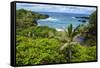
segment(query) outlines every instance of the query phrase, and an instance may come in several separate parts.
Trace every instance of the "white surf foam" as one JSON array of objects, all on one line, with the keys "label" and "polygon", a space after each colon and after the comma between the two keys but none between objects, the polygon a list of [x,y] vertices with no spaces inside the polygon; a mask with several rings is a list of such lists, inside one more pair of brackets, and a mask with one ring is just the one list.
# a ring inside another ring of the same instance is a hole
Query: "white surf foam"
[{"label": "white surf foam", "polygon": [[71,18],[75,19],[77,18],[73,17]]},{"label": "white surf foam", "polygon": [[63,29],[57,28],[55,29],[58,31],[65,31]]},{"label": "white surf foam", "polygon": [[58,19],[51,17],[50,17],[46,19],[39,19],[42,21],[58,21]]}]

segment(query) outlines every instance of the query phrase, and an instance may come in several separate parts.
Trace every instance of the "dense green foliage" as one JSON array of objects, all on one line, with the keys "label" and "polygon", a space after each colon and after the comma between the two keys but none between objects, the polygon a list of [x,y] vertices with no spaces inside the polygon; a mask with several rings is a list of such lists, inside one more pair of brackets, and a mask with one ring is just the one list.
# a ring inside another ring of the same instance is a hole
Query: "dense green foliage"
[{"label": "dense green foliage", "polygon": [[[91,61],[95,61],[96,59],[96,47],[94,44],[93,46],[89,45],[87,46],[79,44],[81,43],[76,42],[76,43],[73,41],[74,37],[75,37],[80,34],[83,34],[80,32],[84,32],[84,29],[80,30],[78,30],[82,28],[78,28],[81,26],[79,26],[73,29],[73,25],[71,23],[70,27],[69,25],[65,32],[63,31],[57,31],[54,29],[47,26],[38,26],[36,21],[39,19],[44,19],[48,17],[47,15],[43,15],[38,13],[33,12],[22,9],[19,10],[16,10],[16,18],[17,16],[16,23],[16,27],[17,25],[16,32],[16,64],[19,65],[27,65],[44,64],[61,63],[74,62]],[[68,53],[69,49],[71,51],[70,60],[70,61],[68,60],[69,56],[69,51]],[[59,50],[64,46],[65,48],[63,50]],[[70,45],[71,47],[70,49],[69,47]],[[68,45],[68,48],[67,46],[64,45]]]},{"label": "dense green foliage", "polygon": [[[83,34],[85,38],[85,42],[88,46],[89,45],[93,46],[96,45],[97,37],[97,22],[96,18],[97,20],[96,16],[97,18],[96,14],[97,15],[96,11],[92,13],[89,18],[89,22],[86,27],[85,25],[84,27],[82,36]],[[92,43],[91,44],[91,42],[92,42]]]},{"label": "dense green foliage", "polygon": [[33,40],[35,39],[20,36],[16,37],[18,38],[17,42],[20,41],[17,45],[16,50],[17,48],[17,55],[16,53],[17,59],[16,57],[17,61],[16,63],[21,65],[24,64],[22,65],[31,64],[42,64],[55,63],[66,62],[66,60],[64,60],[64,56],[65,58],[64,54],[60,54],[58,51],[60,44],[58,40],[51,38],[53,39],[44,38],[40,38]]},{"label": "dense green foliage", "polygon": [[97,15],[96,11],[94,12],[90,15],[89,26],[90,26],[88,30],[88,31],[90,35],[89,37],[92,37],[90,38],[96,42],[97,37],[96,39],[97,33],[97,22],[96,18],[97,20],[96,16],[97,18],[96,14]]},{"label": "dense green foliage", "polygon": [[89,47],[85,46],[82,46],[79,44],[75,45],[72,47],[72,58],[71,62],[75,62],[88,61],[95,61],[96,59],[96,46]]}]

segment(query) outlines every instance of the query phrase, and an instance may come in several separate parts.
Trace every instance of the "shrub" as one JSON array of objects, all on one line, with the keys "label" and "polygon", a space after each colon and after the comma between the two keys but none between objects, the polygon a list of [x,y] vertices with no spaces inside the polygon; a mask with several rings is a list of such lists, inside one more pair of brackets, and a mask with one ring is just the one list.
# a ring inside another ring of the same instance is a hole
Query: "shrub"
[{"label": "shrub", "polygon": [[95,61],[96,59],[96,46],[89,47],[80,45],[81,44],[76,44],[78,45],[74,45],[72,48],[72,58],[71,62],[77,62],[90,61]]},{"label": "shrub", "polygon": [[35,64],[42,64],[57,63],[62,63],[66,62],[64,54],[60,53],[59,53],[58,49],[60,45],[59,41],[55,39],[51,38],[52,39],[44,38],[39,38],[35,40],[31,39],[33,38],[21,37],[17,37],[17,42],[20,44],[17,44],[16,51],[17,51],[16,56],[16,62],[18,65],[22,65]]}]

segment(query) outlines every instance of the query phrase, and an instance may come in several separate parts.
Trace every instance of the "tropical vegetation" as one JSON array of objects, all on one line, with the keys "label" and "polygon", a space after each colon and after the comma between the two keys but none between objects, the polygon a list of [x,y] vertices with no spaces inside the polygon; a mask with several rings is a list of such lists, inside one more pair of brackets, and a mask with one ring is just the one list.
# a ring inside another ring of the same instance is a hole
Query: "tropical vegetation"
[{"label": "tropical vegetation", "polygon": [[[69,26],[63,31],[57,31],[56,29],[48,27],[49,26],[38,26],[37,20],[40,19],[44,19],[50,17],[47,15],[39,14],[39,13],[26,10],[22,9],[18,9],[20,10],[16,10],[16,64],[19,65],[28,65],[45,64],[63,63],[79,62],[90,61],[94,61],[98,60],[95,58],[97,57],[96,52],[96,45],[97,37],[96,39],[97,34],[96,19],[96,11],[91,14],[89,18],[89,22],[88,25],[78,25],[78,26],[74,28],[73,25],[74,24],[67,25],[65,26]],[[84,41],[83,39],[82,43],[75,41],[75,39],[79,36],[84,37]]]}]

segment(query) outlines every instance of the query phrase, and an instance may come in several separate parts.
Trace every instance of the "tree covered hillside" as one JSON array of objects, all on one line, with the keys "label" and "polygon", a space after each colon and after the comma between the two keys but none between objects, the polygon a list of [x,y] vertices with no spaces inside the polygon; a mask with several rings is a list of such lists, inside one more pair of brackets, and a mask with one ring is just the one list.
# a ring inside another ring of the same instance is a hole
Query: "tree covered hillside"
[{"label": "tree covered hillside", "polygon": [[[28,65],[45,64],[63,63],[78,62],[91,61],[95,61],[97,60],[96,51],[96,35],[97,31],[96,26],[96,12],[90,15],[89,19],[89,23],[88,24],[83,26],[79,25],[75,28],[73,28],[73,24],[67,25],[65,26],[69,26],[64,30],[66,31],[57,31],[56,29],[48,27],[49,26],[38,26],[37,20],[40,19],[45,19],[49,17],[48,15],[45,15],[30,11],[22,9],[18,9],[20,10],[16,10],[16,43],[16,64],[19,65]],[[84,37],[84,41],[82,42],[85,44],[82,44],[73,40],[76,36],[77,37],[80,36]],[[92,32],[94,33],[91,33]]]},{"label": "tree covered hillside", "polygon": [[26,28],[32,26],[34,26],[38,24],[36,21],[39,19],[43,19],[48,18],[48,15],[44,15],[34,12],[22,9],[18,9],[20,10],[16,10],[16,27],[21,28]]}]

